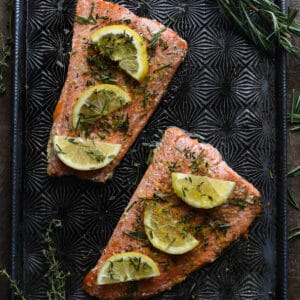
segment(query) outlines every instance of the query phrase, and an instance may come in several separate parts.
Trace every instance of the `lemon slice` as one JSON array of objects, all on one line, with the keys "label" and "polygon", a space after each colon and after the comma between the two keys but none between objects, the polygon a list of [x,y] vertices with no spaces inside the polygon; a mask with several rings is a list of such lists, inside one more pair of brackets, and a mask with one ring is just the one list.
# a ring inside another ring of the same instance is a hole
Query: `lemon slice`
[{"label": "lemon slice", "polygon": [[72,122],[74,128],[84,128],[94,123],[103,116],[104,116],[123,107],[126,104],[131,102],[130,95],[120,88],[114,85],[106,84],[100,84],[92,87],[86,90],[81,94],[73,108]]},{"label": "lemon slice", "polygon": [[66,136],[54,136],[53,140],[54,148],[56,154],[61,161],[66,165],[76,170],[80,170],[84,171],[97,169],[102,168],[109,164],[118,154],[121,148],[121,144],[114,144],[108,143],[92,140],[85,140],[79,137],[75,138]]},{"label": "lemon slice", "polygon": [[93,43],[97,44],[102,54],[109,57],[112,61],[118,61],[121,69],[122,69],[138,81],[142,81],[148,73],[148,68],[147,49],[145,44],[142,38],[138,33],[131,29],[127,26],[123,25],[110,25],[102,28],[93,33],[91,37]]},{"label": "lemon slice", "polygon": [[193,236],[184,229],[183,225],[174,219],[172,215],[172,209],[168,206],[159,204],[159,203],[154,202],[147,205],[144,212],[144,226],[146,234],[149,240],[154,247],[166,253],[171,254],[182,254],[187,252],[191,250],[196,247],[199,243]]},{"label": "lemon slice", "polygon": [[210,178],[206,176],[197,176],[189,174],[177,173],[172,173],[172,185],[175,192],[181,199],[191,206],[198,208],[203,208],[207,209],[215,207],[220,205],[224,203],[229,198],[233,191],[235,187],[235,182],[228,181]]},{"label": "lemon slice", "polygon": [[137,252],[123,252],[125,253],[115,254],[105,261],[99,272],[97,276],[97,284],[100,285],[117,283],[129,281],[134,281],[148,278],[153,277],[161,275],[160,274],[157,264],[149,257],[141,253]]}]

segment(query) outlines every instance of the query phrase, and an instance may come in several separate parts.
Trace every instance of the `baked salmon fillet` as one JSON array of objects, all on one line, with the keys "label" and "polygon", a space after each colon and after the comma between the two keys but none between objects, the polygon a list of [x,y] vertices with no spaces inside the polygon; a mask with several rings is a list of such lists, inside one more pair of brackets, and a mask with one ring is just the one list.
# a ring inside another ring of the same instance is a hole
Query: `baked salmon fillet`
[{"label": "baked salmon fillet", "polygon": [[[48,174],[60,176],[73,174],[81,178],[102,182],[111,177],[114,169],[133,143],[158,105],[177,68],[184,58],[187,51],[187,43],[172,30],[167,28],[155,20],[138,17],[127,9],[119,5],[99,0],[79,0],[77,6],[72,45],[72,49],[67,76],[60,98],[53,115],[53,124],[47,149],[48,155]],[[91,34],[104,27],[117,24],[124,24],[139,34],[146,44],[149,61],[149,68],[146,78],[141,82],[134,80],[112,62],[104,67],[98,68],[97,52],[91,44]],[[83,133],[72,129],[72,110],[78,98],[88,87],[103,83],[112,83],[121,88],[131,96],[132,102],[122,108],[122,114],[117,114],[118,121],[116,126],[116,116],[107,116]],[[57,156],[54,147],[53,139],[54,135],[74,137],[79,136],[83,138],[99,140],[110,143],[123,145],[121,150],[111,163],[102,169],[85,171],[75,170],[63,164]]]},{"label": "baked salmon fillet", "polygon": [[[122,298],[135,299],[145,298],[168,289],[184,280],[192,272],[205,264],[212,262],[221,254],[223,250],[240,237],[246,235],[251,224],[261,212],[260,193],[252,184],[248,182],[231,169],[222,159],[221,154],[212,145],[199,143],[197,139],[193,139],[180,129],[176,128],[168,128],[165,133],[160,144],[156,148],[150,164],[141,182],[137,188],[115,229],[102,255],[97,264],[86,276],[83,283],[84,290],[91,295],[104,299],[118,299]],[[195,248],[185,254],[177,255],[168,254],[154,248],[143,237],[145,232],[142,220],[145,207],[149,202],[162,197],[161,195],[166,195],[163,200],[167,202],[169,207],[173,207],[173,215],[184,223],[188,223],[189,232],[200,242]],[[206,175],[212,178],[226,180],[235,182],[235,188],[231,195],[225,203],[212,209],[197,209],[186,204],[174,194],[172,187],[171,172],[179,172],[197,175]],[[135,251],[149,256],[159,266],[160,276],[144,279],[139,281],[104,285],[96,285],[97,275],[106,260],[115,254],[129,251]],[[140,232],[138,239],[133,233]]]}]

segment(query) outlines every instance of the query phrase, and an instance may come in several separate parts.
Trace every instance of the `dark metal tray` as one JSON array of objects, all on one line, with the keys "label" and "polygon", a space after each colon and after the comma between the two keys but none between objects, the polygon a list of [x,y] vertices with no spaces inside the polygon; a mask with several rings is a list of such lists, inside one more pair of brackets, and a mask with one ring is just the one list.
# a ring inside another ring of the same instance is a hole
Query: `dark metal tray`
[{"label": "dark metal tray", "polygon": [[[62,220],[63,228],[54,231],[54,240],[63,268],[71,273],[66,288],[67,299],[90,299],[81,289],[82,278],[95,264],[107,242],[125,206],[147,167],[145,163],[151,142],[159,141],[165,128],[175,125],[199,136],[202,141],[212,144],[219,149],[230,166],[256,186],[263,193],[263,213],[252,226],[248,239],[240,239],[215,262],[190,275],[185,282],[153,299],[278,299],[287,299],[287,242],[286,161],[286,80],[285,76],[286,64],[284,53],[278,48],[273,58],[256,49],[252,44],[238,34],[226,20],[214,0],[152,0],[142,1],[126,0],[116,1],[140,15],[156,19],[177,31],[189,44],[189,50],[186,60],[180,67],[158,109],[131,149],[116,170],[114,178],[105,185],[82,181],[72,177],[50,178],[46,173],[46,146],[52,122],[52,114],[64,83],[71,44],[73,16],[75,11],[76,1],[30,0],[16,0],[15,70],[13,108],[13,199],[12,274],[21,284],[27,299],[47,299],[48,282],[44,275],[47,269],[42,251],[45,247],[42,236],[53,218]],[[280,6],[285,9],[284,0]]]}]

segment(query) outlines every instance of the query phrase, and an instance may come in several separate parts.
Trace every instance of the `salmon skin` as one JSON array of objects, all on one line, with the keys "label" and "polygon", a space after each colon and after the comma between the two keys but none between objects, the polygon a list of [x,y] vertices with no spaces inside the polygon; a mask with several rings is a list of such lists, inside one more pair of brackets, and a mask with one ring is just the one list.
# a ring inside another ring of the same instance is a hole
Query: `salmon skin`
[{"label": "salmon skin", "polygon": [[[151,162],[141,182],[137,188],[114,231],[102,255],[97,264],[85,277],[83,285],[86,292],[101,299],[141,299],[169,289],[176,284],[181,282],[192,272],[207,263],[213,262],[222,252],[228,246],[242,235],[246,235],[251,224],[261,212],[260,193],[252,184],[248,182],[231,169],[222,159],[221,154],[212,145],[199,143],[196,139],[192,139],[180,129],[171,127],[167,129],[160,144],[156,148]],[[199,242],[198,246],[186,254],[178,255],[172,255],[164,253],[152,247],[147,240],[135,239],[134,232],[139,232],[141,236],[146,236],[142,222],[143,211],[147,201],[153,201],[157,195],[167,195],[164,200],[168,202],[169,207],[174,207],[176,218],[188,223],[189,230]],[[172,189],[171,172],[191,173],[195,175],[206,175],[213,178],[232,181],[236,183],[235,189],[225,204],[211,209],[196,209],[187,205],[175,195]],[[138,281],[107,285],[96,285],[97,274],[103,264],[111,255],[128,251],[136,251],[149,256],[157,263],[160,271],[160,276]]]},{"label": "salmon skin", "polygon": [[[47,149],[48,157],[48,174],[61,176],[73,174],[81,178],[102,182],[111,177],[113,171],[135,140],[158,105],[177,68],[184,58],[187,51],[187,43],[174,32],[156,21],[138,17],[124,7],[111,3],[98,0],[79,0],[77,6],[72,45],[72,49],[67,76],[60,98],[53,115],[53,124]],[[149,64],[148,76],[140,84],[111,62],[105,62],[104,66],[99,67],[97,48],[91,46],[91,35],[102,27],[114,24],[123,24],[136,31],[144,40],[148,48]],[[83,91],[93,85],[112,82],[123,89],[131,95],[132,102],[121,109],[116,115],[121,122],[116,127],[112,116],[102,119],[86,131],[80,133],[72,128],[72,108]],[[79,136],[122,145],[121,150],[115,159],[107,166],[99,170],[85,171],[77,171],[66,166],[57,158],[53,145],[53,135],[66,135],[72,137]],[[88,18],[92,13],[92,17]]]}]

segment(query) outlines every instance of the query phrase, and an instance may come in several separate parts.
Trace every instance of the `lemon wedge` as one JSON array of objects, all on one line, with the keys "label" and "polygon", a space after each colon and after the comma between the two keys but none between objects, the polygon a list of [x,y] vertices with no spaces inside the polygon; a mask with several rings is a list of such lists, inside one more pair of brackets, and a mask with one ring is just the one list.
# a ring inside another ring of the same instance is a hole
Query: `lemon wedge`
[{"label": "lemon wedge", "polygon": [[202,208],[209,209],[220,205],[226,202],[232,193],[235,187],[235,182],[228,181],[210,178],[206,176],[197,176],[189,174],[177,173],[172,173],[172,186],[177,196],[181,198],[185,202],[191,206],[197,208]]},{"label": "lemon wedge", "polygon": [[162,205],[155,202],[150,202],[146,207],[144,213],[144,226],[146,234],[149,240],[154,247],[166,253],[171,254],[182,254],[192,250],[192,249],[196,247],[199,243],[191,234],[186,231],[181,223],[177,221],[173,218],[172,211],[170,207],[166,205]]},{"label": "lemon wedge", "polygon": [[94,140],[85,140],[79,137],[74,138],[66,136],[59,136],[55,135],[53,139],[53,143],[55,152],[59,159],[66,165],[76,170],[80,170],[84,171],[98,169],[102,168],[109,164],[118,154],[121,148],[121,144],[114,144],[102,142]]},{"label": "lemon wedge", "polygon": [[97,276],[97,284],[101,285],[117,283],[129,281],[134,281],[148,278],[153,277],[161,275],[160,274],[157,264],[148,256],[138,252],[125,252],[123,253],[115,254],[105,261],[100,270]]},{"label": "lemon wedge", "polygon": [[75,104],[73,108],[72,119],[73,127],[77,129],[85,128],[95,123],[99,119],[104,116],[119,109],[131,101],[129,94],[117,86],[108,84],[101,84],[92,87],[84,91],[80,96]]},{"label": "lemon wedge", "polygon": [[148,72],[148,60],[147,49],[145,44],[141,36],[136,32],[127,26],[123,25],[112,25],[110,26],[106,26],[98,30],[92,34],[91,39],[93,43],[97,44],[101,53],[102,54],[109,57],[111,60],[119,62],[119,67],[122,69],[135,79],[140,82],[144,79]]}]

